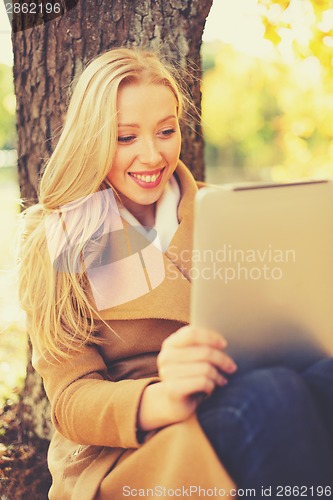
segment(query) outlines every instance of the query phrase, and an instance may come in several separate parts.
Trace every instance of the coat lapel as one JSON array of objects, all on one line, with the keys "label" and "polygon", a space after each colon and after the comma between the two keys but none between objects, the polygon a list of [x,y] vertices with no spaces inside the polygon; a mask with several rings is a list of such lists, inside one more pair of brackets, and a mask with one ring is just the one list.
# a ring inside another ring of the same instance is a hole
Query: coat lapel
[{"label": "coat lapel", "polygon": [[193,223],[193,207],[195,195],[198,189],[195,181],[191,173],[183,163],[179,162],[175,173],[178,178],[181,192],[181,198],[178,209],[179,226],[166,251],[162,256],[164,264],[165,276],[162,282],[155,288],[137,298],[116,306],[99,311],[96,316],[104,320],[122,320],[156,318],[173,320],[185,323],[189,323],[190,303],[190,278]]}]

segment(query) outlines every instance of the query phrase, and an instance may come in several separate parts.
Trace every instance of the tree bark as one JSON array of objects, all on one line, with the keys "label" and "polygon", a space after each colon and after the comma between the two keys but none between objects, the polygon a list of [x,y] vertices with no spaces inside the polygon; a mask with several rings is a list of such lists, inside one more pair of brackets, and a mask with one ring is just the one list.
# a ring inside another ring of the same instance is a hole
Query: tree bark
[{"label": "tree bark", "polygon": [[[13,23],[14,69],[15,90],[17,99],[18,164],[21,194],[27,205],[36,202],[38,177],[46,158],[50,156],[56,144],[69,99],[68,85],[72,79],[81,73],[84,66],[91,58],[108,49],[119,46],[135,46],[158,50],[182,71],[189,94],[198,110],[199,114],[188,117],[188,124],[182,127],[183,145],[181,156],[199,181],[204,175],[202,134],[198,117],[200,112],[200,79],[201,75],[200,52],[203,28],[213,0],[80,0],[69,5],[70,0],[66,2],[68,10],[58,17],[47,22],[48,17],[37,14],[35,18],[14,14]],[[23,435],[35,435],[45,438],[50,437],[51,429],[48,406],[40,379],[29,362],[25,386],[21,400],[20,411]]]}]

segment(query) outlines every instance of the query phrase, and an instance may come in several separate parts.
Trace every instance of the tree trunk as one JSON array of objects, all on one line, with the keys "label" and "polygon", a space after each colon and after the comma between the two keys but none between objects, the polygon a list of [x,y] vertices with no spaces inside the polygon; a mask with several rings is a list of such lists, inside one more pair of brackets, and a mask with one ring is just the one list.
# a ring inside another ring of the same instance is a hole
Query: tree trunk
[{"label": "tree trunk", "polygon": [[[15,90],[17,98],[18,160],[21,195],[29,204],[36,202],[37,183],[40,170],[45,160],[53,151],[68,103],[68,84],[76,76],[80,74],[85,64],[93,57],[107,49],[119,46],[136,46],[159,50],[180,69],[185,71],[185,80],[190,95],[200,114],[200,79],[201,75],[200,52],[203,28],[213,0],[99,0],[81,0],[75,5],[75,0],[66,0],[67,11],[52,20],[46,14],[26,15],[14,15],[13,24],[14,68]],[[49,411],[40,379],[29,362],[25,387],[21,401],[22,433],[46,438],[50,437]],[[203,179],[204,172],[203,157],[203,143],[198,116],[189,116],[188,125],[183,126],[183,146],[181,156],[183,160],[191,169],[197,179]]]}]

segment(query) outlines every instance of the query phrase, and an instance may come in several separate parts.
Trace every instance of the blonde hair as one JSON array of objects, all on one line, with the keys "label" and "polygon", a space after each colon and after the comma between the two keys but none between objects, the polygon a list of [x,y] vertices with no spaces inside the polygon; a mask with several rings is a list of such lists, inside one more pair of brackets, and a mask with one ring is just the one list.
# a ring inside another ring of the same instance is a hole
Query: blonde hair
[{"label": "blonde hair", "polygon": [[[105,210],[96,202],[92,211],[85,208],[84,201],[92,194],[111,186],[106,177],[112,165],[117,146],[117,96],[119,88],[126,83],[160,84],[168,87],[175,96],[179,119],[183,108],[183,94],[171,68],[167,67],[154,53],[124,48],[107,51],[90,62],[78,80],[71,98],[62,132],[55,150],[45,166],[39,187],[39,203],[22,211],[22,228],[19,249],[19,295],[22,306],[27,314],[29,328],[41,353],[49,353],[56,359],[69,356],[71,352],[78,351],[87,343],[99,344],[94,316],[100,316],[89,299],[89,287],[84,271],[73,267],[73,259],[80,259],[85,242],[98,233],[105,221]],[[48,217],[61,212],[61,206],[82,203],[81,220],[73,222],[81,227],[77,240],[81,242],[72,254],[66,272],[56,267],[50,258],[45,227]]]}]

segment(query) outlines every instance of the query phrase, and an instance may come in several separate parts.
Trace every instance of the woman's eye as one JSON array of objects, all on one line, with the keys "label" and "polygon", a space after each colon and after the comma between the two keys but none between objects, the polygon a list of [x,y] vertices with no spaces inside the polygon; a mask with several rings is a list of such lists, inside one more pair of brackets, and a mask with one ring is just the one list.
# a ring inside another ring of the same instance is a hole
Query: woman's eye
[{"label": "woman's eye", "polygon": [[119,136],[118,138],[118,142],[125,143],[131,142],[131,141],[135,139],[135,136],[129,135],[131,136]]},{"label": "woman's eye", "polygon": [[167,129],[165,130],[164,130],[160,133],[164,136],[169,136],[175,133],[175,129]]}]

